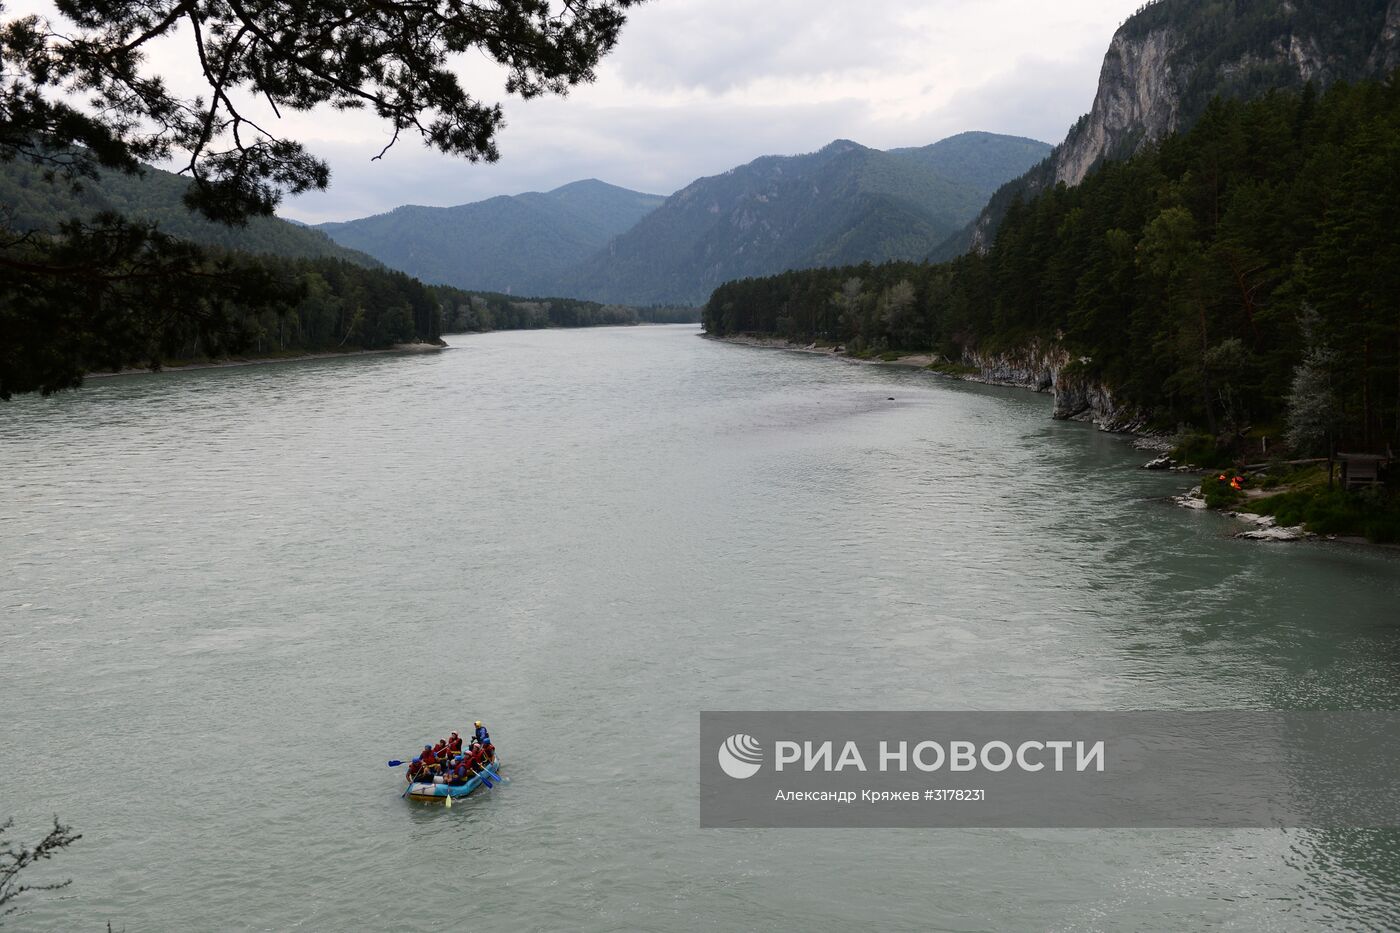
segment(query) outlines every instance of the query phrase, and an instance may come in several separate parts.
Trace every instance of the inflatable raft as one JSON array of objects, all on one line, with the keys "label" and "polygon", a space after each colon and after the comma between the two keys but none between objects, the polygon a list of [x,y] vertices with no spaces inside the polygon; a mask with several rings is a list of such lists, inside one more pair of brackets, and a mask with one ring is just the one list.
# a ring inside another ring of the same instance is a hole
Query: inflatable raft
[{"label": "inflatable raft", "polygon": [[[468,796],[483,784],[480,775],[473,775],[465,784],[454,786],[443,783],[415,782],[410,785],[403,795],[411,799],[423,801],[443,800],[448,798],[455,799]],[[485,771],[490,777],[493,784],[497,783],[497,775],[501,762],[498,754],[496,759],[485,766]]]}]

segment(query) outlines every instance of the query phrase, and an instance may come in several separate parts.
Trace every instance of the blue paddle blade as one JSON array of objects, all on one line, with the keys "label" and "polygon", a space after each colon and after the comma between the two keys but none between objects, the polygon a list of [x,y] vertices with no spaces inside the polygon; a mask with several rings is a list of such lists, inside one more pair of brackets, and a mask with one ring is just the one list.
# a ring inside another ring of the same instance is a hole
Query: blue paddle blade
[{"label": "blue paddle blade", "polygon": [[390,767],[397,767],[401,766],[405,762],[397,760],[391,760],[386,763]]},{"label": "blue paddle blade", "polygon": [[486,772],[482,772],[478,774],[481,781],[488,789],[492,789],[493,785],[488,777]]}]

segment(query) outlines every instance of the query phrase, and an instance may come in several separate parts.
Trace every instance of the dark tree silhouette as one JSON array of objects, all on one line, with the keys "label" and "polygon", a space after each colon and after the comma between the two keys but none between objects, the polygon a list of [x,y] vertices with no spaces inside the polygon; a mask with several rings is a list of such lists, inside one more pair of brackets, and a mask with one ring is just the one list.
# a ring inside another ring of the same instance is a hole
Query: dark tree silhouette
[{"label": "dark tree silhouette", "polygon": [[[278,133],[274,121],[284,112],[320,107],[373,112],[386,126],[380,158],[407,132],[438,150],[474,161],[498,159],[495,137],[503,125],[501,107],[470,95],[452,70],[461,54],[477,50],[506,68],[505,92],[529,98],[592,81],[597,62],[614,46],[632,0],[423,0],[414,3],[377,0],[158,0],[56,0],[58,20],[29,15],[0,23],[0,162],[22,161],[43,167],[49,182],[79,186],[102,170],[137,173],[145,162],[175,162],[190,180],[185,206],[212,220],[235,226],[272,212],[283,196],[327,187],[330,169],[299,142]],[[195,333],[195,343],[238,350],[241,335],[228,329],[220,307],[284,307],[293,294],[277,289],[276,275],[246,277],[246,269],[117,216],[72,221],[56,234],[14,228],[0,212],[0,398],[27,391],[49,392],[78,385],[87,367],[158,364],[172,328]],[[183,96],[147,66],[151,43],[172,38],[186,43],[206,86],[199,95]]]},{"label": "dark tree silhouette", "polygon": [[[0,158],[22,157],[79,175],[96,164],[133,171],[141,160],[179,159],[193,181],[188,203],[213,219],[235,222],[273,210],[281,195],[327,186],[328,166],[251,112],[250,101],[265,101],[274,117],[284,109],[304,111],[324,104],[340,110],[370,109],[388,125],[385,151],[407,130],[445,153],[492,162],[499,156],[493,139],[502,125],[501,107],[472,98],[452,70],[455,56],[477,49],[507,68],[506,91],[526,98],[565,91],[593,78],[596,64],[613,46],[633,0],[452,0],[389,3],[382,0],[185,0],[157,2],[57,0],[67,24],[29,15],[6,23],[0,33]],[[183,97],[145,67],[149,44],[177,32],[191,43],[208,95]],[[80,97],[95,106],[74,106]]]},{"label": "dark tree silhouette", "polygon": [[20,873],[38,862],[47,860],[82,838],[81,834],[74,834],[71,827],[63,825],[55,816],[53,829],[39,842],[32,847],[16,842],[4,842],[3,837],[15,825],[12,818],[0,825],[0,842],[4,843],[0,851],[0,917],[14,912],[17,908],[14,902],[20,895],[30,892],[59,890],[70,884],[71,880],[46,884],[25,884],[19,880]]}]

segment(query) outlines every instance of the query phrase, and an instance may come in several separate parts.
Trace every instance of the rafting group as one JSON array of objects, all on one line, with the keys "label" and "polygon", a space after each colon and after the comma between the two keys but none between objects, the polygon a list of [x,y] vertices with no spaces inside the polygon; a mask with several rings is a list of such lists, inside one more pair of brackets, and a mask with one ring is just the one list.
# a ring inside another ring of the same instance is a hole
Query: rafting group
[{"label": "rafting group", "polygon": [[411,784],[421,783],[442,784],[452,787],[464,786],[487,770],[496,760],[496,751],[487,730],[480,721],[475,721],[473,734],[465,746],[462,737],[455,731],[446,738],[424,746],[421,754],[411,761],[407,770],[407,781]]}]

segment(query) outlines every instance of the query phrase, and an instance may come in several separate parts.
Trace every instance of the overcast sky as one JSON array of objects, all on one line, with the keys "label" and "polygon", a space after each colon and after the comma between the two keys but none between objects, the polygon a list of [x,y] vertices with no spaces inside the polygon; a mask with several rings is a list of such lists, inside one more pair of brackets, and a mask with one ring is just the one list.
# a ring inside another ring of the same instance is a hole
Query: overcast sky
[{"label": "overcast sky", "polygon": [[[503,102],[508,124],[499,139],[500,163],[476,165],[430,152],[403,140],[382,161],[370,161],[388,137],[371,116],[323,111],[284,118],[285,131],[332,164],[331,189],[287,201],[280,214],[308,222],[347,219],[385,211],[403,203],[451,206],[496,195],[548,189],[587,177],[665,195],[701,176],[717,174],[762,155],[810,152],[839,137],[880,148],[924,145],[965,130],[984,130],[1058,142],[1076,118],[1089,109],[1104,52],[1115,29],[1142,0],[694,0],[651,0],[633,11],[618,46],[600,68],[598,81],[562,97],[524,101],[503,96],[502,75],[481,57],[463,64],[468,87],[478,98]],[[184,40],[154,51],[151,63],[178,86],[196,76]],[[11,0],[6,13],[44,9],[40,0]]]}]

